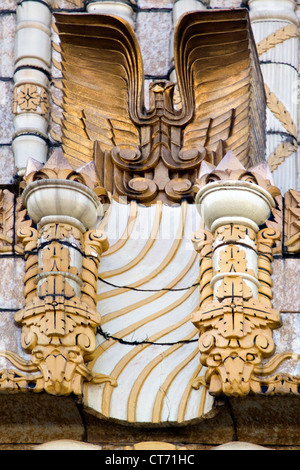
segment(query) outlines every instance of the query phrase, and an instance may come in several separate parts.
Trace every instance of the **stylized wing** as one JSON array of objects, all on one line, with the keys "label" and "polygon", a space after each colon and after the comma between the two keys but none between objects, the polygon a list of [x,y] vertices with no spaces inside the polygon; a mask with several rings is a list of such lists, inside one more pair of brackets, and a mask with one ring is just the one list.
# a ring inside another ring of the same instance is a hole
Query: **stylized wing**
[{"label": "stylized wing", "polygon": [[143,107],[143,72],[140,51],[133,32],[127,23],[110,15],[70,14],[56,14],[55,18],[60,40],[63,70],[63,101],[62,144],[64,153],[71,163],[78,166],[93,159],[94,149],[94,142],[98,141],[102,151],[109,150],[120,143],[138,148],[140,142],[138,129],[133,122],[132,117],[138,114]]},{"label": "stylized wing", "polygon": [[221,158],[228,150],[232,150],[239,160],[246,166],[265,160],[265,98],[263,82],[247,10],[235,10],[204,11],[183,15],[175,32],[174,55],[179,88],[183,104],[190,116],[191,120],[184,130],[184,148],[205,147],[207,151],[215,154],[214,158],[218,158],[218,148],[222,147]]}]

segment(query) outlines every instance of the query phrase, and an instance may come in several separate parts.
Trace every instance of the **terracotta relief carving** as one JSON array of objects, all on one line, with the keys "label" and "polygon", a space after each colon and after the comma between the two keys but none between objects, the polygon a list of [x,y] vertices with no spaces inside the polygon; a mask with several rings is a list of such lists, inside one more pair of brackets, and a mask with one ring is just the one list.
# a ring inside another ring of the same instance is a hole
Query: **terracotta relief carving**
[{"label": "terracotta relief carving", "polygon": [[[141,56],[135,36],[125,23],[112,16],[84,15],[55,15],[61,41],[63,83],[62,150],[56,152],[45,165],[29,159],[24,179],[23,203],[7,190],[1,192],[3,233],[0,237],[0,251],[15,249],[25,256],[25,306],[14,317],[22,329],[21,343],[30,360],[26,361],[11,352],[1,352],[18,370],[4,369],[0,375],[0,389],[45,391],[56,395],[81,394],[83,382],[117,384],[111,377],[91,372],[87,365],[96,346],[95,335],[102,318],[96,308],[98,271],[101,256],[108,248],[105,232],[95,229],[97,218],[104,215],[109,193],[145,204],[161,201],[167,203],[194,202],[194,193],[207,227],[193,235],[194,248],[200,255],[200,307],[191,319],[199,331],[199,348],[202,364],[207,367],[206,376],[196,379],[194,387],[204,383],[212,394],[243,396],[251,392],[268,393],[289,389],[298,394],[299,380],[280,374],[269,377],[283,360],[292,356],[287,353],[268,360],[275,352],[272,330],[280,326],[280,314],[272,306],[272,255],[281,251],[282,233],[282,198],[262,162],[264,158],[265,95],[247,11],[231,11],[198,12],[182,17],[175,35],[175,58],[180,106],[176,107],[175,84],[170,82],[154,82],[150,88],[150,106],[146,111],[143,101],[143,77]],[[48,96],[43,87],[24,83],[15,87],[13,107],[14,114],[32,112],[47,115],[49,106]],[[299,252],[299,192],[290,190],[285,197],[285,248],[290,253]],[[294,132],[294,124],[274,95],[266,89],[271,112],[285,120],[285,128]],[[16,212],[16,225],[12,228],[11,219]],[[212,197],[206,206],[205,197]],[[26,210],[31,219],[25,220]],[[16,245],[16,234],[21,243]],[[272,211],[273,219],[267,220]]]},{"label": "terracotta relief carving", "polygon": [[247,10],[230,11],[208,11],[196,12],[183,16],[178,25],[175,35],[175,60],[181,104],[180,109],[174,104],[174,94],[175,84],[170,82],[156,82],[151,85],[149,110],[145,109],[144,102],[142,61],[138,44],[133,32],[123,23],[114,16],[66,14],[55,15],[60,41],[63,92],[61,128],[61,144],[67,159],[76,166],[94,159],[101,183],[114,197],[124,197],[148,204],[161,200],[169,204],[179,203],[184,199],[193,201],[193,185],[197,179],[200,163],[204,160],[216,165],[228,150],[233,150],[238,158],[246,166],[264,160],[265,95]]},{"label": "terracotta relief carving", "polygon": [[107,376],[90,372],[86,364],[89,356],[96,347],[95,339],[96,329],[102,319],[96,308],[96,282],[101,253],[109,248],[105,233],[94,228],[98,216],[103,215],[103,204],[99,201],[105,202],[105,192],[102,187],[98,187],[93,164],[75,171],[63,157],[59,149],[45,165],[30,161],[24,178],[26,186],[22,196],[25,205],[37,228],[30,227],[19,230],[18,235],[24,246],[25,258],[25,307],[16,313],[15,320],[22,328],[21,345],[30,356],[30,361],[24,361],[13,353],[0,353],[8,358],[18,369],[32,375],[19,377],[17,371],[13,382],[7,371],[2,371],[3,387],[10,389],[19,386],[19,381],[36,392],[44,390],[55,395],[81,394],[83,381],[91,381],[99,383],[112,380]]},{"label": "terracotta relief carving", "polygon": [[[261,393],[275,382],[274,376],[269,382],[264,378],[264,385],[260,382],[261,376],[273,373],[280,362],[291,356],[290,354],[276,356],[268,362],[264,361],[274,354],[275,347],[271,331],[281,325],[279,311],[272,309],[272,272],[273,250],[280,233],[271,227],[259,230],[259,226],[263,224],[275,206],[272,194],[276,196],[278,191],[267,178],[267,171],[263,179],[262,165],[245,170],[232,153],[226,155],[221,163],[213,168],[203,164],[196,201],[207,225],[211,232],[210,237],[207,230],[195,234],[193,240],[195,249],[200,253],[200,309],[192,314],[192,321],[199,330],[199,346],[201,363],[207,367],[205,378],[199,377],[195,383],[196,388],[204,381],[212,394],[224,394],[234,396],[244,396],[251,392]],[[288,379],[279,374],[284,382]]]}]

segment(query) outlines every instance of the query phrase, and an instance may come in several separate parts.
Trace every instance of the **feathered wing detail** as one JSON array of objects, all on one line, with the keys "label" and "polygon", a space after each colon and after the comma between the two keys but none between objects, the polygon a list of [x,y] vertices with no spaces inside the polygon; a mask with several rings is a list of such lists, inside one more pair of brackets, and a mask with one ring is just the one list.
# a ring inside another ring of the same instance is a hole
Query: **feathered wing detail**
[{"label": "feathered wing detail", "polygon": [[142,113],[143,105],[143,72],[140,51],[133,32],[127,24],[119,19],[108,15],[56,14],[55,19],[59,34],[63,68],[63,98],[62,147],[67,159],[76,166],[81,165],[93,159],[95,140],[99,143],[102,152],[109,151],[115,146],[122,144],[134,148],[138,148],[140,144],[139,132],[133,121],[132,117],[137,116]]},{"label": "feathered wing detail", "polygon": [[174,56],[179,88],[183,105],[190,117],[190,122],[183,130],[183,148],[205,147],[208,153],[206,159],[220,159],[230,149],[246,167],[265,159],[265,98],[263,82],[247,10],[237,10],[203,11],[185,15],[181,18],[175,33]]}]

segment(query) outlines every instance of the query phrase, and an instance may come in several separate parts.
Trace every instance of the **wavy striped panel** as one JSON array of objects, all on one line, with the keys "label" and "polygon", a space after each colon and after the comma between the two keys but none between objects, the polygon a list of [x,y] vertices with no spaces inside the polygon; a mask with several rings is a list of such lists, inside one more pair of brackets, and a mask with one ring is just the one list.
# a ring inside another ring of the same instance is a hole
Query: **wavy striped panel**
[{"label": "wavy striped panel", "polygon": [[108,374],[117,380],[118,386],[112,387],[108,384],[86,384],[84,394],[85,405],[101,415],[122,421],[137,423],[181,423],[203,417],[212,407],[212,399],[203,387],[197,390],[192,385],[196,377],[204,375],[205,370],[201,365],[197,344],[198,332],[190,321],[190,315],[199,305],[199,258],[192,245],[191,234],[200,227],[200,219],[195,206],[184,203],[180,206],[166,206],[161,203],[147,207],[132,202],[128,205],[113,202],[109,213],[102,225],[108,236],[111,248],[103,255],[99,274],[98,309],[102,317],[102,331],[97,336],[97,347],[90,365],[93,371]]}]

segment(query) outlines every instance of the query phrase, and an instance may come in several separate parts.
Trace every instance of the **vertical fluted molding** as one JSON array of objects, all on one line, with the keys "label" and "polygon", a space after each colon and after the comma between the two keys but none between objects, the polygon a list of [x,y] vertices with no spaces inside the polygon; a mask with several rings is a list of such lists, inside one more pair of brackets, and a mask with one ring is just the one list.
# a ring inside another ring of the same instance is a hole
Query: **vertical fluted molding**
[{"label": "vertical fluted molding", "polygon": [[15,43],[14,86],[13,104],[14,126],[15,131],[12,144],[16,167],[19,175],[23,176],[29,156],[43,163],[47,160],[48,150],[49,100],[49,90],[51,59],[51,15],[50,5],[45,2],[33,1],[21,1],[17,7],[17,25]]},{"label": "vertical fluted molding", "polygon": [[297,116],[298,98],[298,53],[299,41],[298,20],[295,12],[297,3],[293,0],[249,0],[250,16],[255,39],[258,49],[264,81],[266,86],[267,104],[267,125],[266,156],[277,187],[284,193],[291,187],[297,188],[297,144],[298,120]]},{"label": "vertical fluted molding", "polygon": [[89,13],[110,14],[116,16],[118,16],[126,21],[131,25],[134,30],[135,26],[135,14],[132,3],[129,1],[112,0],[110,1],[93,0],[87,2],[86,7],[86,11]]}]

